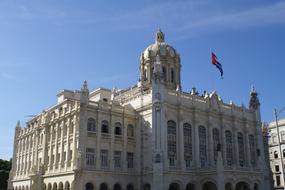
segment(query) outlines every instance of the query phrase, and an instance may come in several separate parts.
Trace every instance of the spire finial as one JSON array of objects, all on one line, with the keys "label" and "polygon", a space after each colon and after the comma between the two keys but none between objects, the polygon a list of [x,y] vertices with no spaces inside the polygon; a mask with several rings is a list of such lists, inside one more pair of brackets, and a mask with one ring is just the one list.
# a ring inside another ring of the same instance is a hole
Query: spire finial
[{"label": "spire finial", "polygon": [[164,42],[164,34],[161,30],[160,27],[156,33],[156,42],[160,42],[158,43],[163,42]]},{"label": "spire finial", "polygon": [[16,129],[20,129],[21,128],[20,121],[21,120],[18,120],[16,125]]},{"label": "spire finial", "polygon": [[251,93],[256,93],[256,91],[254,85],[251,85]]},{"label": "spire finial", "polygon": [[252,109],[257,110],[259,108],[260,104],[258,96],[258,92],[257,94],[256,90],[252,84],[250,95],[249,107]]},{"label": "spire finial", "polygon": [[85,80],[83,83],[81,90],[81,91],[88,92],[89,92],[88,85],[87,81]]}]

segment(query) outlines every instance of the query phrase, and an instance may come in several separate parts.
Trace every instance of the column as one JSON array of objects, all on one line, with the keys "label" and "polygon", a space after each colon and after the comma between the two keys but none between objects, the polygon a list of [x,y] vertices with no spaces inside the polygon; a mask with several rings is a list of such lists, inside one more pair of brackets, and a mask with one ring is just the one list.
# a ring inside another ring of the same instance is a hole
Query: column
[{"label": "column", "polygon": [[63,137],[64,133],[63,135],[64,131],[64,127],[66,127],[65,125],[65,121],[62,121],[60,126],[59,130],[61,130],[61,133],[60,146],[61,147],[60,152],[59,168],[60,172],[62,169],[61,169],[64,163],[63,162],[63,158],[64,154],[63,156],[64,148],[64,135]]},{"label": "column", "polygon": [[36,140],[35,151],[35,156],[36,168],[37,172],[39,170],[38,157],[38,147],[39,141],[38,143],[39,139],[39,132],[37,129],[36,133],[36,137],[35,135]]},{"label": "column", "polygon": [[58,130],[61,130],[59,129],[59,125],[57,122],[55,125],[55,146],[54,159],[53,168],[53,172],[55,172],[56,165],[58,164],[57,160],[58,152]]},{"label": "column", "polygon": [[239,167],[239,155],[238,150],[237,135],[237,129],[236,131],[237,126],[237,122],[234,116],[232,116],[232,139],[233,155],[233,167],[234,169],[238,167]]},{"label": "column", "polygon": [[67,171],[67,163],[70,162],[70,157],[69,159],[70,155],[70,137],[69,139],[71,124],[72,126],[71,119],[69,118],[66,124],[67,130],[66,137],[67,135],[66,145],[67,149],[66,147],[66,156],[64,164],[64,171]]},{"label": "column", "polygon": [[43,149],[43,157],[42,159],[44,166],[47,166],[47,157],[46,155],[48,154],[47,149],[47,138],[48,140],[47,135],[48,135],[46,127],[44,127],[43,136],[43,146],[42,144],[43,148],[42,151]]},{"label": "column", "polygon": [[31,140],[30,136],[31,135],[27,136],[27,142],[28,140],[27,147],[27,163],[26,172],[29,173],[30,171],[30,166],[31,168],[30,164],[31,166],[30,161],[30,146]]},{"label": "column", "polygon": [[[122,162],[122,168],[123,172],[126,172],[127,170],[127,163],[126,165],[127,161],[126,159],[127,149],[127,144],[128,140],[127,133],[127,125],[124,120],[123,125],[123,126],[126,132],[123,133],[123,149],[121,157],[122,161],[121,164]],[[135,131],[135,127],[134,125],[134,129]]]},{"label": "column", "polygon": [[114,133],[114,126],[115,128],[113,121],[112,111],[112,107],[111,106],[110,115],[110,134],[111,132],[110,137],[111,137],[110,141],[109,160],[110,160],[109,165],[110,163],[109,167],[112,172],[114,169],[114,161],[113,157],[114,149],[114,142],[115,138]]},{"label": "column", "polygon": [[196,168],[200,168],[201,167],[200,160],[199,143],[199,127],[196,122],[196,111],[194,107],[193,112],[193,138],[194,144],[193,142],[194,149],[193,147],[194,153],[193,151],[193,156],[195,156],[194,161],[194,165]]},{"label": "column", "polygon": [[186,169],[186,165],[184,159],[184,139],[183,126],[184,122],[180,120],[180,115],[182,115],[182,114],[179,109],[178,122],[178,134],[179,144],[178,148],[180,160],[180,165],[182,170],[185,171]]},{"label": "column", "polygon": [[100,118],[99,113],[97,110],[96,119],[97,134],[97,138],[96,151],[95,149],[96,155],[95,154],[96,158],[96,169],[99,170],[101,169],[100,151],[101,147],[101,142],[100,144],[101,140],[101,116]]},{"label": "column", "polygon": [[245,121],[244,126],[244,138],[245,148],[245,152],[246,166],[249,168],[251,168],[250,155],[249,139],[248,138],[247,121]]},{"label": "column", "polygon": [[207,153],[208,167],[209,165],[211,167],[215,165],[214,158],[213,146],[212,129],[211,122],[212,124],[212,116],[211,118],[209,111],[208,114],[208,121],[206,129],[207,129],[206,133],[207,137]]},{"label": "column", "polygon": [[225,136],[224,121],[224,116],[221,112],[220,117],[220,139],[221,149],[222,155],[223,165],[225,165],[226,161],[226,147]]},{"label": "column", "polygon": [[49,133],[50,137],[50,140],[49,145],[50,143],[49,149],[49,153],[48,151],[49,156],[48,165],[48,171],[50,171],[52,167],[52,164],[54,163],[51,163],[52,159],[53,148],[52,147],[53,136],[54,134],[53,135],[54,129],[53,131],[54,126],[50,126],[50,135]]},{"label": "column", "polygon": [[77,153],[76,138],[76,134],[79,129],[78,130],[79,126],[78,120],[76,115],[74,115],[73,118],[74,127],[73,128],[73,141],[72,143],[73,147],[72,152],[73,150],[72,154],[71,169],[76,169],[73,167],[77,166],[75,167],[78,168],[77,163],[77,157],[76,159]]}]

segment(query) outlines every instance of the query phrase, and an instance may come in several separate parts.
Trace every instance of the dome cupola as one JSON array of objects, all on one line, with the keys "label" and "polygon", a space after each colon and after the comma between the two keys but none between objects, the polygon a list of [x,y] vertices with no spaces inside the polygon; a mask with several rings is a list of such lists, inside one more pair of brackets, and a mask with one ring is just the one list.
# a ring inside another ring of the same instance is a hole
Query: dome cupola
[{"label": "dome cupola", "polygon": [[164,78],[165,85],[169,88],[173,89],[177,89],[177,87],[181,88],[180,77],[180,67],[181,69],[180,60],[180,56],[172,46],[165,42],[165,35],[160,29],[156,32],[155,37],[155,43],[152,44],[147,47],[143,52],[140,58],[140,79],[142,83],[146,83],[150,84],[152,80],[152,78],[154,66],[157,56],[159,56],[163,70]]},{"label": "dome cupola", "polygon": [[148,46],[144,51],[143,56],[144,54],[144,59],[151,59],[151,57],[155,59],[156,55],[163,56],[168,56],[174,58],[178,56],[179,58],[179,55],[177,54],[175,49],[164,41],[164,34],[160,29],[156,34],[155,43]]}]

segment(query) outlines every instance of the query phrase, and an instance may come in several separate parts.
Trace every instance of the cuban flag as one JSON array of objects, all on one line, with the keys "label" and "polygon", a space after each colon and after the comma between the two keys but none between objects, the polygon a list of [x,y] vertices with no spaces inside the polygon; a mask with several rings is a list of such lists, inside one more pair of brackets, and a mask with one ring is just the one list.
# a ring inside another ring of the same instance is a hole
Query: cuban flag
[{"label": "cuban flag", "polygon": [[217,57],[212,51],[212,64],[216,66],[219,70],[221,75],[222,80],[223,78],[223,71],[222,66],[219,62]]}]

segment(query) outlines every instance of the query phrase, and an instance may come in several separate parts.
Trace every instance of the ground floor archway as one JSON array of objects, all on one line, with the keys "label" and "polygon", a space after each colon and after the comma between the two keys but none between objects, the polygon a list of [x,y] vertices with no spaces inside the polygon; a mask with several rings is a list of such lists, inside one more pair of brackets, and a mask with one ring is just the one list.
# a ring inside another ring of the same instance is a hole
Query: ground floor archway
[{"label": "ground floor archway", "polygon": [[244,182],[238,182],[236,185],[236,186],[235,190],[250,190],[250,185],[248,183]]},{"label": "ground floor archway", "polygon": [[191,183],[189,183],[186,185],[186,189],[184,190],[195,190],[195,185]]},{"label": "ground floor archway", "polygon": [[225,190],[233,190],[233,187],[231,183],[226,183],[225,186]]},{"label": "ground floor archway", "polygon": [[203,184],[203,190],[217,190],[216,184],[212,182],[207,182]]},{"label": "ground floor archway", "polygon": [[177,183],[172,183],[169,185],[169,189],[167,190],[180,190],[180,185]]}]

